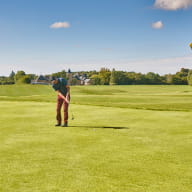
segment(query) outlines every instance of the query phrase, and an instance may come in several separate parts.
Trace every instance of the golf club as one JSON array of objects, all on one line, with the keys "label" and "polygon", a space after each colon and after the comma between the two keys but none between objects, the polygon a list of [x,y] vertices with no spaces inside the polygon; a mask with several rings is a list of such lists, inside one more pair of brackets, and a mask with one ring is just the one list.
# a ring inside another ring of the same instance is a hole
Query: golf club
[{"label": "golf club", "polygon": [[73,112],[71,108],[71,104],[70,102],[70,106],[69,109],[72,116],[71,119],[72,120],[76,119],[75,118]]}]

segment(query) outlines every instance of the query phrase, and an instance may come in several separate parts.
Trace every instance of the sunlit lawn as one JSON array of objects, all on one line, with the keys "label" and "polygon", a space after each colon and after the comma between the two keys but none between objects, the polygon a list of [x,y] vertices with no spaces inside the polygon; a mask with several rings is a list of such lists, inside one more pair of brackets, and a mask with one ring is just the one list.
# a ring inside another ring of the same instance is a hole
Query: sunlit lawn
[{"label": "sunlit lawn", "polygon": [[[191,192],[192,186],[192,123],[191,119],[192,113],[192,88],[188,86],[97,86],[71,87],[72,97],[70,108],[70,119],[68,128],[54,127],[55,121],[55,94],[49,86],[23,86],[0,86],[0,140],[1,160],[0,164],[1,184],[0,191],[5,192],[116,192]],[[72,112],[76,119],[71,120]]]}]

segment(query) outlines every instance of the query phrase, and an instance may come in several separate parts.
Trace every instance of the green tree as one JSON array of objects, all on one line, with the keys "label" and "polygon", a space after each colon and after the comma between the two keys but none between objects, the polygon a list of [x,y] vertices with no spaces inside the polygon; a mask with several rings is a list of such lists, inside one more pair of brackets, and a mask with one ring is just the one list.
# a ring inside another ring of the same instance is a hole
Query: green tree
[{"label": "green tree", "polygon": [[101,80],[101,84],[104,85],[109,85],[111,73],[109,69],[105,68],[101,68],[99,72],[99,76]]},{"label": "green tree", "polygon": [[128,79],[127,82],[128,80],[128,84],[147,84],[147,81],[144,74],[141,73],[129,72],[127,73],[126,74],[126,75]]},{"label": "green tree", "polygon": [[110,85],[116,85],[115,74],[115,69],[113,69],[111,73],[110,81]]},{"label": "green tree", "polygon": [[52,76],[52,77],[61,78],[66,78],[66,74],[65,70],[60,71],[62,72],[53,73]]},{"label": "green tree", "polygon": [[179,84],[187,85],[188,84],[188,80],[187,80],[189,69],[181,68],[181,70],[174,75],[174,79],[172,80],[176,80],[176,83],[174,81],[174,84]]},{"label": "green tree", "polygon": [[27,74],[27,76],[31,79],[29,80],[33,80],[37,78],[38,77],[34,74]]},{"label": "green tree", "polygon": [[17,81],[17,84],[30,84],[31,83],[31,79],[29,75],[25,75],[21,76]]},{"label": "green tree", "polygon": [[73,78],[71,84],[72,85],[77,85],[78,80],[75,78]]},{"label": "green tree", "polygon": [[15,84],[16,83],[17,83],[18,80],[22,77],[26,75],[24,71],[17,71],[17,72],[14,77]]},{"label": "green tree", "polygon": [[189,70],[188,72],[187,81],[188,79],[188,84],[192,86],[192,70]]},{"label": "green tree", "polygon": [[90,78],[93,85],[100,85],[101,84],[101,80],[99,75],[97,74],[95,74],[90,77]]},{"label": "green tree", "polygon": [[151,72],[149,72],[145,75],[146,81],[147,79],[147,84],[162,84],[162,82],[159,74]]},{"label": "green tree", "polygon": [[182,85],[183,83],[182,79],[176,74],[175,73],[172,77],[172,84],[177,85]]},{"label": "green tree", "polygon": [[120,71],[115,71],[115,69],[113,69],[113,71],[111,73],[110,85],[124,85],[128,84],[128,79],[126,75],[126,72]]},{"label": "green tree", "polygon": [[0,85],[10,84],[14,84],[14,80],[12,80],[8,77],[2,76],[0,76]]},{"label": "green tree", "polygon": [[168,85],[173,84],[173,75],[171,74],[167,74],[163,76],[164,80],[165,85],[166,84],[170,84]]}]

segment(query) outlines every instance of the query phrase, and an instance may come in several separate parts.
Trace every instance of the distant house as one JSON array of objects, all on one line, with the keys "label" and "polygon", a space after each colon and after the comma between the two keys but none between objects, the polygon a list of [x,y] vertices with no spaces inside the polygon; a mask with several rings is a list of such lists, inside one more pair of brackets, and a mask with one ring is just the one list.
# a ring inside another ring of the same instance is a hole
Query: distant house
[{"label": "distant house", "polygon": [[[72,73],[70,69],[69,69],[66,75],[68,83],[68,85],[91,85],[91,79],[88,79],[86,75],[86,74],[79,75],[79,73],[78,72],[74,73]],[[47,77],[43,76],[44,75],[39,75],[36,79],[31,81],[31,84],[36,84],[47,85],[51,84],[51,78],[52,80],[51,76]]]},{"label": "distant house", "polygon": [[85,79],[84,81],[84,85],[91,85],[92,81],[91,83],[91,79]]},{"label": "distant house", "polygon": [[72,85],[82,85],[82,81],[81,78],[78,73],[75,73],[72,77]]},{"label": "distant house", "polygon": [[31,81],[31,84],[35,84],[48,85],[50,84],[50,80],[45,77],[42,75],[41,75],[36,78],[36,79]]},{"label": "distant house", "polygon": [[76,73],[73,75],[70,69],[69,69],[67,73],[68,84],[71,85],[81,85],[81,80],[78,74],[79,73]]},{"label": "distant house", "polygon": [[70,69],[69,69],[67,73],[68,84],[71,85],[91,85],[91,81],[89,78],[88,80],[86,74],[81,75],[80,76],[78,72],[74,73],[72,73]]}]

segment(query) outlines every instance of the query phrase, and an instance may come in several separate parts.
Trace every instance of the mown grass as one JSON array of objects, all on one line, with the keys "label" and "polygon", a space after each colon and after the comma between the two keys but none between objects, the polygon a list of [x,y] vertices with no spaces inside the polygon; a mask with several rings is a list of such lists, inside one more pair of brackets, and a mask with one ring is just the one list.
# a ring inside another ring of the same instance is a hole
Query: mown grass
[{"label": "mown grass", "polygon": [[192,139],[191,104],[192,88],[187,86],[97,86],[71,87],[72,98],[70,107],[75,117],[74,121],[70,120],[68,128],[54,127],[55,119],[55,94],[50,86],[0,86],[0,117],[1,165],[0,169],[1,179],[1,186],[0,191],[7,192],[40,192],[61,192],[65,191],[70,192],[126,192],[191,192],[192,186],[192,153],[191,149]]},{"label": "mown grass", "polygon": [[[115,107],[125,108],[140,109],[151,110],[174,111],[192,111],[192,104],[191,100],[192,96],[192,88],[189,86],[140,86],[137,85],[135,86],[80,86],[72,87],[72,103],[75,104],[96,106]],[[51,102],[55,102],[55,94],[52,90],[51,86],[47,86],[41,85],[41,87],[37,85],[14,85],[10,86],[0,86],[0,99],[6,101],[28,101]]]}]

